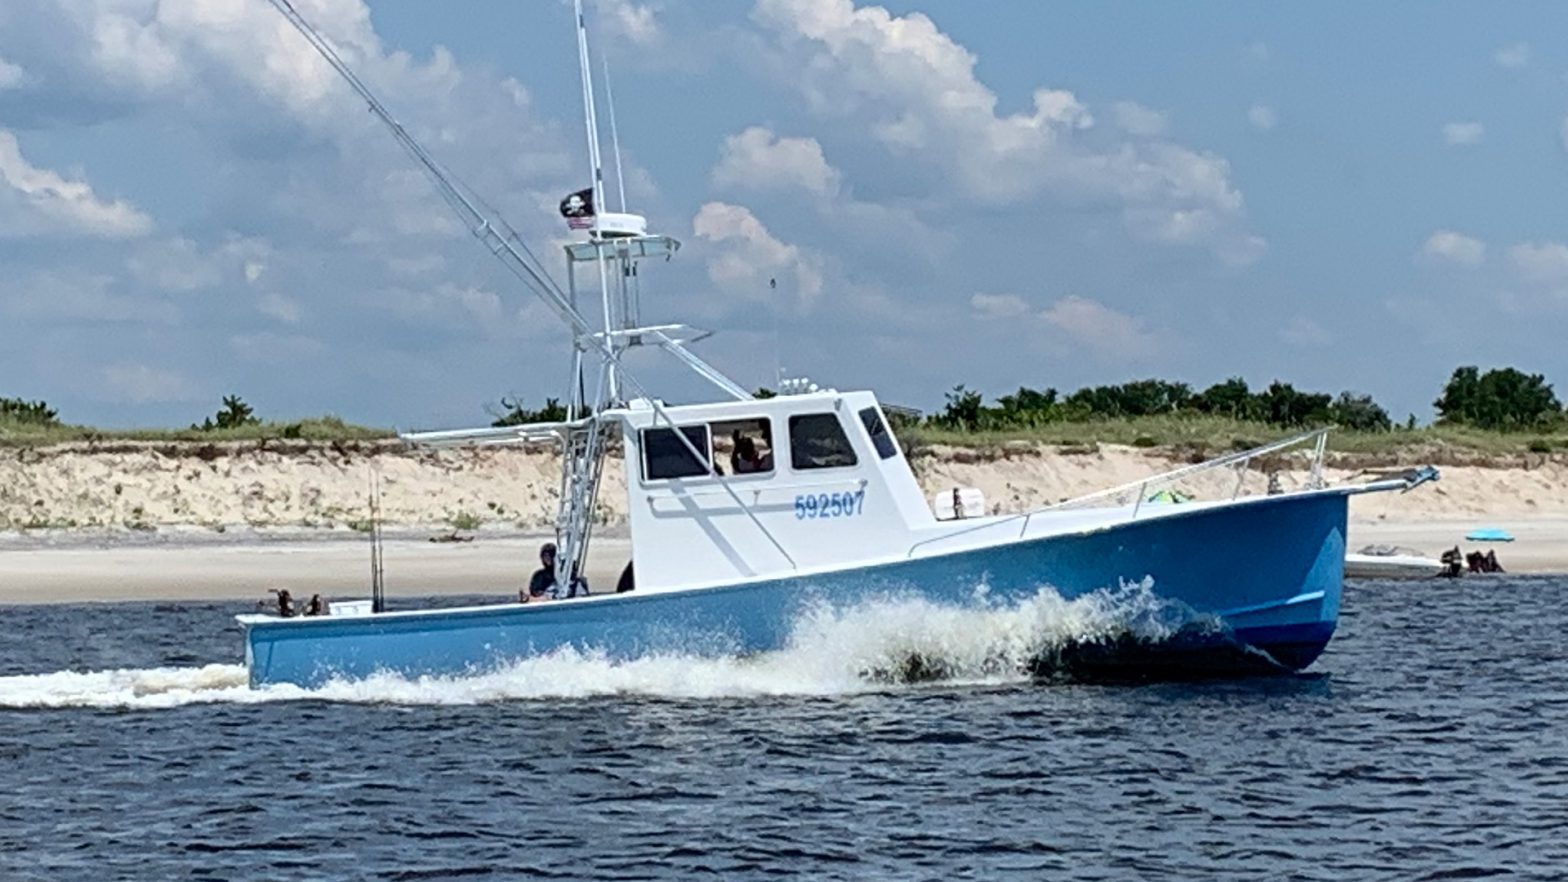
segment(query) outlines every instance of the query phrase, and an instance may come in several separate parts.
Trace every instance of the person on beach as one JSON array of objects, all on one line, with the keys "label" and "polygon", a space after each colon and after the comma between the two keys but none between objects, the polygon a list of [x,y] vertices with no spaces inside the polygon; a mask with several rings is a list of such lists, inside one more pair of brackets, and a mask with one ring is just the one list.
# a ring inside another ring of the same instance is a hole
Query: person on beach
[{"label": "person on beach", "polygon": [[1458,545],[1452,549],[1443,552],[1440,559],[1444,568],[1441,573],[1442,577],[1457,578],[1462,575],[1464,568],[1464,561]]}]

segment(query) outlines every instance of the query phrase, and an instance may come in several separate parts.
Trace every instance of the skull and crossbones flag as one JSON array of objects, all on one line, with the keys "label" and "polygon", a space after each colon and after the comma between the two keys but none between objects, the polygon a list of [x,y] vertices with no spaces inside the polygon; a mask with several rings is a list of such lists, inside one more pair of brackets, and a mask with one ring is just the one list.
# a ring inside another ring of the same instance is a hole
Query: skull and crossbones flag
[{"label": "skull and crossbones flag", "polygon": [[572,193],[561,200],[559,208],[561,215],[567,219],[569,228],[574,229],[588,229],[593,227],[595,214],[594,197],[593,189],[589,188]]}]

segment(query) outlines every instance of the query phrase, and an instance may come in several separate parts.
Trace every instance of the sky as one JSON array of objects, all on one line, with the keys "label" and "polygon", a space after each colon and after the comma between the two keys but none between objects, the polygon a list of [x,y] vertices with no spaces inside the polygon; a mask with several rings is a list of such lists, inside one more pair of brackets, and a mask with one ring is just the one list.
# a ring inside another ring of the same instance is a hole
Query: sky
[{"label": "sky", "polygon": [[[644,317],[715,330],[696,350],[747,387],[774,385],[779,370],[837,388],[874,388],[884,401],[934,410],[959,382],[994,397],[1022,386],[1063,389],[1157,376],[1203,387],[1230,377],[1373,394],[1398,419],[1428,420],[1444,381],[1457,365],[1516,366],[1568,385],[1568,47],[1568,3],[1434,2],[1298,4],[788,0],[590,0],[588,21],[602,108],[609,66],[629,207],[684,244],[674,260],[645,271]],[[0,0],[0,396],[48,400],[68,422],[113,426],[183,426],[215,411],[223,395],[240,394],[264,417],[286,419],[329,413],[372,425],[418,428],[479,424],[504,394],[534,406],[566,389],[568,342],[560,323],[471,238],[380,125],[265,0]],[[416,138],[514,224],[560,279],[568,234],[555,203],[590,180],[571,7],[560,0],[294,0]],[[701,391],[661,354],[638,351],[630,367],[660,398],[689,401]]]}]

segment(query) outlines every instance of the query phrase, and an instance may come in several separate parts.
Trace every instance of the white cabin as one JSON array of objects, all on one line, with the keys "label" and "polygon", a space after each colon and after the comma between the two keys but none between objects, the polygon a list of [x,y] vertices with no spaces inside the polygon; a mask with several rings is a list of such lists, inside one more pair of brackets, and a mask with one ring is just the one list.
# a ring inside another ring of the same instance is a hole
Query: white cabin
[{"label": "white cabin", "polygon": [[[916,557],[1013,538],[1089,527],[1127,515],[1119,509],[1043,513],[1026,522],[1017,515],[939,520],[922,491],[872,392],[826,390],[804,394],[657,408],[642,400],[603,415],[622,421],[629,517],[637,591],[651,591],[728,583]],[[685,433],[691,448],[677,438],[672,423]],[[706,452],[706,461],[697,461],[692,450]]]},{"label": "white cabin", "polygon": [[937,523],[871,392],[824,392],[662,408],[708,462],[699,462],[649,403],[635,400],[615,415],[622,417],[629,516],[638,591],[735,581],[832,566],[908,550],[914,534]]}]

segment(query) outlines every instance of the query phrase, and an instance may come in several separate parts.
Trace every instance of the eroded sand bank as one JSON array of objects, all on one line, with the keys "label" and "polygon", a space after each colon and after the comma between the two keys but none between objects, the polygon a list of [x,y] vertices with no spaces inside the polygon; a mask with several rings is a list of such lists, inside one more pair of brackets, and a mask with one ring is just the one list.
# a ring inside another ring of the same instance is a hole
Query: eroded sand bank
[{"label": "eroded sand bank", "polygon": [[[0,603],[137,599],[252,598],[274,587],[344,596],[362,595],[368,582],[367,491],[373,475],[381,482],[383,519],[393,532],[385,553],[389,590],[411,594],[450,593],[513,595],[530,570],[555,508],[559,460],[548,452],[498,448],[455,451],[409,451],[391,443],[276,443],[225,445],[157,444],[76,445],[0,452]],[[1395,543],[1435,555],[1448,546],[1483,547],[1462,538],[1474,526],[1499,526],[1512,532],[1518,541],[1496,547],[1505,566],[1516,572],[1568,571],[1568,463],[1537,456],[1480,465],[1444,465],[1442,482],[1409,493],[1359,497],[1352,502],[1350,546]],[[913,464],[928,494],[958,486],[979,487],[995,510],[1019,511],[1124,483],[1183,464],[1169,453],[1110,446],[1073,452],[1017,444],[997,452],[936,448],[917,453]],[[598,586],[611,586],[630,552],[623,528],[626,500],[623,472],[615,461],[608,466],[598,514],[605,524],[589,566],[589,577]],[[1203,499],[1229,496],[1236,488],[1235,474],[1210,473],[1181,483],[1181,489]],[[1303,485],[1308,475],[1299,462],[1274,462],[1285,488]],[[1329,481],[1366,479],[1365,470],[1349,462],[1327,471]],[[1243,477],[1242,493],[1263,493],[1267,478],[1258,470]],[[455,532],[474,541],[441,543],[426,539]]]}]

